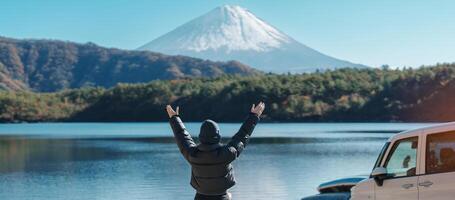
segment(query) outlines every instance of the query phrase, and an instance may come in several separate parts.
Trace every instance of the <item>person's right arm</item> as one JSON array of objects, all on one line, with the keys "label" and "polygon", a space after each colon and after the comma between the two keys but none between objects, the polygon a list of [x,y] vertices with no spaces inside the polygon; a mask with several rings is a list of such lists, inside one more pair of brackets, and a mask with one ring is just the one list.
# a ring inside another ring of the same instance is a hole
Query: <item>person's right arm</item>
[{"label": "person's right arm", "polygon": [[259,120],[259,118],[263,111],[265,107],[264,103],[260,102],[255,108],[253,103],[253,105],[249,115],[242,125],[238,132],[232,137],[231,141],[227,145],[232,157],[231,158],[230,160],[234,160],[235,158],[239,157],[241,153],[244,149],[248,143],[250,137],[255,127]]}]

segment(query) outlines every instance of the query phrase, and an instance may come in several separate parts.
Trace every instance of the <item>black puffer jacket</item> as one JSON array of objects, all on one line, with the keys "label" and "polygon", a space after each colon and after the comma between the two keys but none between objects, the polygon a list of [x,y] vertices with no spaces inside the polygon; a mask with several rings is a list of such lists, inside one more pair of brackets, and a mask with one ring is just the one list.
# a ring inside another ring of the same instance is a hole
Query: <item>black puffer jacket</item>
[{"label": "black puffer jacket", "polygon": [[249,138],[253,131],[255,126],[260,119],[257,115],[251,113],[241,127],[239,131],[235,134],[227,145],[220,144],[220,137],[218,125],[211,120],[207,120],[202,124],[199,138],[202,144],[196,145],[181,120],[178,116],[173,116],[170,121],[178,147],[185,158],[190,164],[192,169],[191,184],[198,193],[206,195],[219,195],[226,194],[227,190],[235,184],[232,165],[230,163],[238,157],[248,143]]}]

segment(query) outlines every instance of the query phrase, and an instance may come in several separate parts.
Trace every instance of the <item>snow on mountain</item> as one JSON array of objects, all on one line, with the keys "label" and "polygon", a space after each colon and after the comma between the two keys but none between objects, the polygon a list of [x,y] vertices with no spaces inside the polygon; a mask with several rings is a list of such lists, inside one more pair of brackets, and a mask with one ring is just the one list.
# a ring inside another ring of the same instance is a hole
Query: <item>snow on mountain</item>
[{"label": "snow on mountain", "polygon": [[362,65],[355,64],[328,56],[318,52],[298,42],[279,30],[260,19],[246,9],[239,6],[226,5],[217,8],[193,20],[150,42],[139,48],[139,50],[147,50],[160,52],[173,55],[184,55],[219,61],[236,60],[252,66],[260,70],[280,73],[287,72],[300,72],[313,71],[317,69],[332,69],[342,67],[366,67]]}]

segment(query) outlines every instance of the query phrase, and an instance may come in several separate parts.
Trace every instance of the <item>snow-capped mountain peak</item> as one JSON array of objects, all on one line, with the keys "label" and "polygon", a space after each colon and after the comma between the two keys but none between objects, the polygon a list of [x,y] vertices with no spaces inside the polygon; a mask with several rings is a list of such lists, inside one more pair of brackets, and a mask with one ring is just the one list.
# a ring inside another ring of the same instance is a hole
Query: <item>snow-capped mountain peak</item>
[{"label": "snow-capped mountain peak", "polygon": [[167,49],[171,43],[172,48],[199,52],[209,50],[221,50],[229,52],[239,50],[244,50],[267,51],[274,48],[279,48],[283,43],[287,43],[291,41],[289,37],[260,19],[246,9],[239,6],[225,5],[214,9],[206,14],[195,19],[181,26],[169,33],[148,44],[144,45],[141,49],[148,49],[148,47],[157,47],[161,49]]},{"label": "snow-capped mountain peak", "polygon": [[225,5],[216,8],[203,15],[192,20],[180,26],[166,34],[140,47],[139,50],[151,50],[173,55],[184,55],[220,61],[237,60],[257,68],[264,71],[283,72],[293,72],[312,71],[316,69],[321,69],[343,67],[361,67],[352,63],[327,56],[298,42],[256,16],[251,12],[246,9],[239,6],[231,5]]}]

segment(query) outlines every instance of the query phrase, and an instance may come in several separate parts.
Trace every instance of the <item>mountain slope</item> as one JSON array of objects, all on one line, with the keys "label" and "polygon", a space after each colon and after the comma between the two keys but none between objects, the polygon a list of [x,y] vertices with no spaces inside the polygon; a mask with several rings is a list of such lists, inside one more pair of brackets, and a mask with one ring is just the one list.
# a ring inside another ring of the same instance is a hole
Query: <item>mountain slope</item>
[{"label": "mountain slope", "polygon": [[279,72],[296,72],[313,71],[317,69],[331,69],[343,67],[366,67],[362,65],[355,64],[328,56],[302,44],[265,22],[247,10],[238,6],[232,6],[226,5],[215,9],[205,14],[144,45],[138,48],[141,50],[148,50],[161,52],[173,55],[184,55],[208,59],[224,61],[227,60],[237,60],[257,68],[264,71]]},{"label": "mountain slope", "polygon": [[174,79],[190,77],[215,77],[226,74],[251,75],[259,72],[237,61],[223,62],[215,62],[182,56],[171,56],[145,51],[130,51],[101,47],[91,43],[83,44],[50,40],[19,40],[0,37],[0,89],[18,90],[29,89],[36,91],[49,92],[69,88],[77,88],[87,86],[93,86],[110,87],[118,83],[139,83],[159,79]]}]

